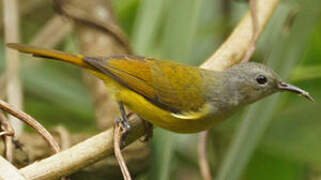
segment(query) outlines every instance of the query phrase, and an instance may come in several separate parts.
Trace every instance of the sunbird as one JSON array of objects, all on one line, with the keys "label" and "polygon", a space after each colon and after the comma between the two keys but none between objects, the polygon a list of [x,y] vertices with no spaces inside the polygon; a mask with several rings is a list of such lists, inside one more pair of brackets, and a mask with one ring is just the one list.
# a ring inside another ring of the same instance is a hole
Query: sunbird
[{"label": "sunbird", "polygon": [[35,47],[14,43],[10,43],[6,45],[23,53],[28,53],[34,56],[57,60],[67,62],[81,67],[89,71],[104,81],[114,98],[119,104],[122,117],[123,129],[129,129],[130,128],[124,108],[124,104],[143,119],[152,124],[177,133],[195,133],[209,129],[229,117],[236,111],[242,107],[246,106],[276,92],[285,91],[293,92],[299,94],[313,102],[313,98],[306,91],[285,82],[270,68],[262,64],[252,62],[237,64],[222,72],[214,71],[170,61],[146,57],[124,55],[122,56],[100,57],[95,57],[80,55],[76,55],[60,51]]}]

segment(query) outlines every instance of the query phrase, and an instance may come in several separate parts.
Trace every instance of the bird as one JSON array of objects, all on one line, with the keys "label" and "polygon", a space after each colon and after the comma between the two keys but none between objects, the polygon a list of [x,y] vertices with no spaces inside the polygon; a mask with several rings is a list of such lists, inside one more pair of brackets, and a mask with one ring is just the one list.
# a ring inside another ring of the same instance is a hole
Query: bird
[{"label": "bird", "polygon": [[214,127],[221,122],[227,119],[234,113],[241,108],[246,106],[274,93],[287,91],[301,95],[309,100],[314,101],[311,95],[307,92],[282,80],[270,67],[260,63],[250,62],[233,65],[233,66],[222,72],[204,69],[196,66],[192,66],[172,61],[140,56],[124,55],[105,57],[86,56],[79,54],[73,54],[51,49],[42,48],[15,43],[8,43],[8,47],[19,51],[25,53],[31,54],[36,57],[61,61],[73,64],[87,70],[104,81],[116,101],[118,102],[122,118],[121,123],[123,130],[130,130],[130,125],[128,121],[124,105],[130,109],[143,119],[156,126],[178,133],[197,133]]}]

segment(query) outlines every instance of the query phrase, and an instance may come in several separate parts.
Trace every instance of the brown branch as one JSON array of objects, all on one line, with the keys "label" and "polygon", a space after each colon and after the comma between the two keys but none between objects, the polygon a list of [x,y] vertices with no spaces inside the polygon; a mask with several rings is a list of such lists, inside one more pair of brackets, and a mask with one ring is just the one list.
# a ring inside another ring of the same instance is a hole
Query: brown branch
[{"label": "brown branch", "polygon": [[123,157],[121,150],[120,144],[122,140],[122,129],[119,123],[115,123],[114,132],[114,150],[115,156],[118,162],[122,172],[124,180],[130,180],[132,179],[129,171],[127,167],[126,162]]},{"label": "brown branch", "polygon": [[257,4],[256,0],[250,0],[250,8],[252,20],[252,38],[249,46],[247,50],[246,51],[245,55],[242,59],[241,62],[248,62],[252,56],[256,48],[257,41],[259,36],[258,26],[257,9]]},{"label": "brown branch", "polygon": [[[14,105],[21,109],[22,109],[22,99],[23,101],[21,84],[19,76],[20,70],[20,63],[19,56],[18,52],[13,50],[6,47],[5,50],[7,62],[6,63],[6,67],[7,89],[7,98],[9,103]],[[18,0],[3,0],[4,23],[5,43],[12,42],[19,42],[20,39],[19,34],[19,25],[18,4]],[[18,136],[22,133],[23,129],[23,124],[18,120],[11,116],[9,116],[9,120],[15,130],[16,136]]]},{"label": "brown branch", "polygon": [[15,117],[21,120],[26,123],[39,133],[48,143],[51,146],[55,153],[59,152],[60,150],[58,143],[55,140],[52,136],[39,122],[34,119],[29,115],[20,110],[1,100],[0,101],[0,109],[1,109],[9,113]]},{"label": "brown branch", "polygon": [[13,139],[14,131],[10,123],[6,117],[0,109],[0,128],[2,131],[1,133],[0,131],[0,136],[2,136],[4,137],[5,145],[5,156],[8,161],[11,162],[13,161]]},{"label": "brown branch", "polygon": [[4,131],[2,132],[0,132],[0,136],[6,135],[9,136],[14,136],[14,132],[13,128],[6,117],[0,109],[0,129]]},{"label": "brown branch", "polygon": [[13,162],[14,156],[13,152],[14,148],[13,140],[13,136],[6,136],[4,137],[5,147],[5,155],[6,159],[10,162]]},{"label": "brown branch", "polygon": [[[42,179],[56,179],[59,177],[69,175],[102,159],[102,158],[113,154],[113,135],[114,127],[107,130],[80,143],[64,151],[58,153],[40,161],[36,162],[19,170],[27,179],[35,180]],[[129,144],[136,140],[145,134],[144,128],[141,121],[139,117],[135,116],[131,116],[130,122],[131,122],[132,131],[130,131],[126,139],[126,144]]]},{"label": "brown branch", "polygon": [[[224,70],[235,64],[240,63],[242,58],[251,44],[253,35],[252,27],[252,20],[251,13],[247,12],[240,22],[226,41],[222,44],[218,50],[214,52],[212,56],[208,58],[206,62],[202,64],[202,68],[210,69],[220,71]],[[258,36],[261,34],[273,13],[275,9],[279,2],[279,0],[258,0],[256,5],[257,5],[258,32]]]}]

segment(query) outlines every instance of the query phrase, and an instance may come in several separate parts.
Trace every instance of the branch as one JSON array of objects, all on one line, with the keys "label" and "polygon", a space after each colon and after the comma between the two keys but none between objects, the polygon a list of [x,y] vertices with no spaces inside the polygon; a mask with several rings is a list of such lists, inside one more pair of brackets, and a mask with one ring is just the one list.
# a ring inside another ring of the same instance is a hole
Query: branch
[{"label": "branch", "polygon": [[[242,58],[251,44],[253,31],[252,24],[252,20],[250,11],[246,13],[246,14],[232,33],[229,37],[211,57],[209,57],[207,61],[200,66],[203,68],[210,69],[220,71],[224,70],[235,64],[240,63]],[[273,13],[279,2],[279,0],[258,0],[256,6],[257,4],[258,36],[261,34]]]},{"label": "branch", "polygon": [[0,180],[9,180],[7,179],[16,180],[26,180],[12,164],[7,161],[1,156],[0,157]]},{"label": "branch", "polygon": [[122,155],[120,143],[122,142],[122,129],[119,123],[115,123],[114,130],[114,153],[117,160],[121,169],[123,176],[124,180],[132,180],[130,173],[127,167],[126,162],[124,159],[123,155]]},{"label": "branch", "polygon": [[3,136],[5,144],[5,156],[8,161],[11,162],[13,161],[13,148],[14,150],[13,141],[14,132],[13,128],[7,118],[0,109],[0,130],[2,130],[2,132],[0,132],[0,137]]},{"label": "branch", "polygon": [[[5,48],[6,60],[7,60],[6,65],[7,90],[7,98],[9,103],[14,105],[21,109],[22,109],[22,91],[21,84],[19,76],[20,70],[20,63],[19,56],[18,52],[13,50],[7,47]],[[3,0],[4,24],[5,39],[5,43],[12,42],[19,42],[20,39],[19,34],[19,25],[18,4],[18,0]],[[21,134],[23,130],[23,125],[20,121],[13,117],[9,116],[9,120],[13,127],[17,137]]]},{"label": "branch", "polygon": [[[28,179],[32,180],[49,179],[56,179],[59,177],[69,175],[81,169],[94,163],[103,158],[113,154],[113,135],[114,127],[107,130],[80,143],[66,150],[39,161],[20,169],[21,174]],[[132,129],[126,139],[126,144],[129,144],[136,140],[145,134],[144,129],[142,122],[139,117],[135,116],[131,116],[134,117],[130,119]]]},{"label": "branch", "polygon": [[55,152],[59,152],[60,150],[58,143],[55,140],[52,136],[39,122],[34,119],[29,115],[5,102],[1,100],[0,101],[0,108],[13,116],[21,120],[26,123],[34,129],[45,139]]},{"label": "branch", "polygon": [[211,180],[212,178],[210,168],[210,164],[209,166],[207,155],[208,147],[208,143],[209,131],[205,131],[200,134],[198,150],[199,164],[201,170],[201,174],[204,180]]}]

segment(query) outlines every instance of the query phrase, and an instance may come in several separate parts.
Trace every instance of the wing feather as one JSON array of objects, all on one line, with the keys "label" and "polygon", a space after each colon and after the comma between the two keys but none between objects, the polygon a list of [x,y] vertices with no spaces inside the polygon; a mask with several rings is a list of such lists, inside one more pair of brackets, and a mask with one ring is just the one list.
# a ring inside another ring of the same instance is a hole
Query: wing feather
[{"label": "wing feather", "polygon": [[189,114],[195,114],[201,110],[205,103],[201,90],[202,82],[202,74],[198,68],[173,62],[149,58],[130,56],[119,56],[115,57],[111,57],[101,60],[101,58],[89,57],[84,57],[84,61],[93,66],[101,72],[110,76],[124,86],[139,94],[161,108],[168,110],[175,114],[179,115],[183,112]]}]

